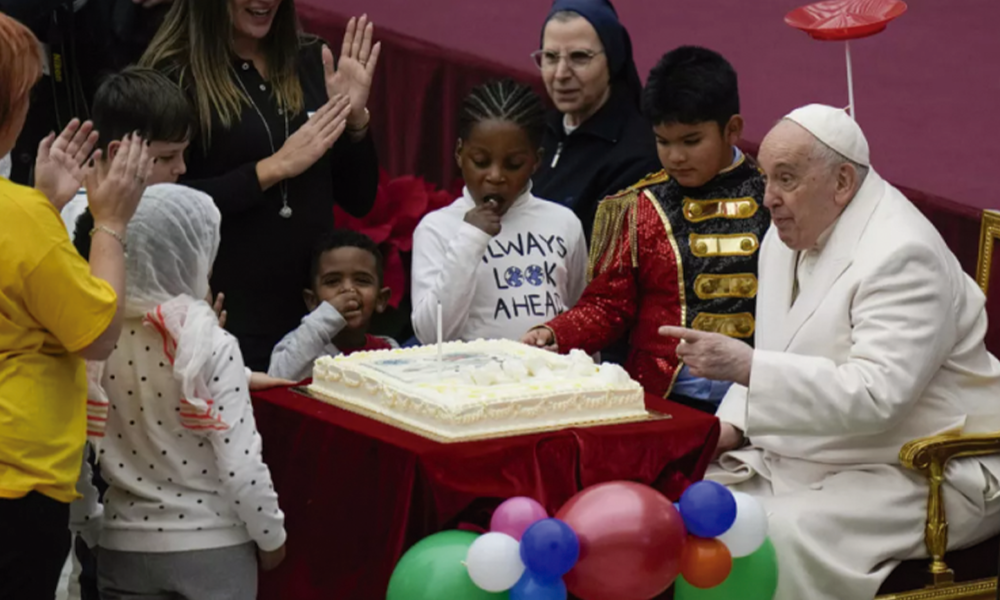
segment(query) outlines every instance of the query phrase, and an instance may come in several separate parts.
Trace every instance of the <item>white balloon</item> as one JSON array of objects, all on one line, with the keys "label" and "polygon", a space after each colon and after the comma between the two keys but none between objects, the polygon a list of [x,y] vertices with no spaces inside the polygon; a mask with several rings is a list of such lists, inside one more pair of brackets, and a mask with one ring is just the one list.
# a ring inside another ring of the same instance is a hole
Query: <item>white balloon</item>
[{"label": "white balloon", "polygon": [[475,540],[469,548],[465,562],[471,579],[481,589],[491,592],[501,592],[512,588],[519,580],[526,569],[520,557],[520,542],[503,533],[491,532],[482,535]]},{"label": "white balloon", "polygon": [[752,496],[741,492],[733,492],[737,507],[736,519],[732,527],[717,538],[727,546],[733,558],[746,557],[759,549],[766,539],[768,531],[768,520],[766,512],[760,502]]}]

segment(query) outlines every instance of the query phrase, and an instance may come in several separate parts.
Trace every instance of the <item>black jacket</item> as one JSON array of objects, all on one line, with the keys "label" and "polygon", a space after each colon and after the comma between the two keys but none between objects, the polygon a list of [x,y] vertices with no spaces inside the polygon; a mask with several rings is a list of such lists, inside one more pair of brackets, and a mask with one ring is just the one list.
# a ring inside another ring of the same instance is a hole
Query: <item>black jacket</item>
[{"label": "black jacket", "polygon": [[534,177],[533,192],[536,196],[562,204],[574,210],[582,222],[588,241],[599,201],[637,182],[645,176],[662,168],[658,159],[652,128],[641,114],[632,97],[625,88],[617,87],[603,107],[569,136],[564,131],[562,113],[553,110],[549,116],[543,143],[544,153],[543,163]]}]

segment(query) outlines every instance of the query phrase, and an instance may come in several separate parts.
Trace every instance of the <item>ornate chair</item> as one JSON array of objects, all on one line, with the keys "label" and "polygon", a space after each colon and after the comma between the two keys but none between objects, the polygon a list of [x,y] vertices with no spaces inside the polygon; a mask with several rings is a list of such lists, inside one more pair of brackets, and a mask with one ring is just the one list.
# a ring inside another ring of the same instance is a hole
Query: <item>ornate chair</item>
[{"label": "ornate chair", "polygon": [[[946,434],[915,440],[905,445],[900,452],[900,460],[905,467],[919,472],[927,478],[929,487],[925,541],[930,560],[905,561],[888,578],[876,600],[994,600],[998,598],[998,569],[1000,565],[1000,535],[969,549],[947,553],[948,527],[941,487],[947,462],[952,459],[1000,453],[1000,432],[988,434]],[[995,355],[1000,355],[1000,241],[1000,211],[983,211],[978,261],[976,273],[977,282],[987,296],[987,309],[991,322],[986,344]]]}]

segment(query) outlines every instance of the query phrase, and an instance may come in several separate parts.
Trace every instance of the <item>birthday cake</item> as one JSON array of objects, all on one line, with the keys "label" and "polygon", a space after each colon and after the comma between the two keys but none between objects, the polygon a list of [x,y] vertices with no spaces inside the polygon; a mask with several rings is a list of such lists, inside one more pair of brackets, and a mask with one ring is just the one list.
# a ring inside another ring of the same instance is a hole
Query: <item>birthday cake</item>
[{"label": "birthday cake", "polygon": [[617,364],[597,364],[580,350],[563,356],[508,340],[481,340],[472,342],[452,342],[411,348],[353,353],[348,356],[322,357],[315,362],[310,393],[318,398],[401,427],[447,439],[462,439],[508,435],[530,431],[645,418],[643,389]]}]

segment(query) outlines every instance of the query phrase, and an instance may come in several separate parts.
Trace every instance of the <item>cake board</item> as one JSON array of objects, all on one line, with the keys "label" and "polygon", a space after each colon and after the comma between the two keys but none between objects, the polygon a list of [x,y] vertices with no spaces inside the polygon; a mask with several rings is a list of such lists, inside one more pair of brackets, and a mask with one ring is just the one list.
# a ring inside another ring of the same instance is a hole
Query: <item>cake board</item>
[{"label": "cake board", "polygon": [[670,414],[646,409],[646,414],[642,416],[596,421],[584,421],[520,430],[512,432],[503,432],[455,437],[445,437],[416,426],[399,422],[381,414],[328,395],[315,392],[303,386],[290,388],[294,392],[312,399],[408,432],[441,444],[480,441],[507,438],[570,429],[659,421],[673,418]]}]

